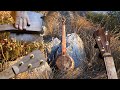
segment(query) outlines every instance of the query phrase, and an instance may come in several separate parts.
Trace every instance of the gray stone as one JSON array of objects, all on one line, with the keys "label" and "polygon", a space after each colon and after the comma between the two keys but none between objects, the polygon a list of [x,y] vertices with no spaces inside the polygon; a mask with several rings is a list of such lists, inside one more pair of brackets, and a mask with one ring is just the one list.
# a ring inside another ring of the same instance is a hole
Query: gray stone
[{"label": "gray stone", "polygon": [[[75,63],[75,68],[80,67],[78,66],[83,67],[85,58],[86,57],[84,49],[84,45],[82,39],[75,33],[71,33],[73,34],[67,34],[66,41],[66,43],[67,47],[66,45],[67,49],[66,47],[67,51],[68,56],[69,55],[74,59]],[[52,41],[54,45],[53,46],[51,52],[51,53],[48,58],[49,58],[49,60],[53,61],[54,63],[52,64],[55,64],[54,60],[55,62],[55,58],[56,59],[58,55],[60,55],[62,51],[61,50],[61,44],[60,40],[56,39],[55,41],[55,39]]]}]

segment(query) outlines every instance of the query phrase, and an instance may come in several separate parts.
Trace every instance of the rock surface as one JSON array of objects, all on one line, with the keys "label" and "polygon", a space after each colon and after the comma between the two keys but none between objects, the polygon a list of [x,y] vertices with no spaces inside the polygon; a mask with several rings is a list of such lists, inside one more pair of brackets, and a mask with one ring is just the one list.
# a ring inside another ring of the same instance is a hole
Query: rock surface
[{"label": "rock surface", "polygon": [[[76,33],[71,33],[73,34],[68,34],[66,38],[67,42],[66,41],[67,49],[67,54],[71,56],[74,60],[75,64],[75,68],[80,67],[78,66],[83,67],[83,63],[85,59],[85,55],[86,57],[84,49],[84,45],[81,39]],[[58,55],[62,54],[61,53],[61,40],[60,40],[57,38],[55,38],[55,40],[54,38],[52,42],[51,45],[52,43],[51,48],[51,52],[49,56],[48,57],[49,61],[53,61],[54,62]],[[56,63],[54,63],[52,63],[54,64]]]}]

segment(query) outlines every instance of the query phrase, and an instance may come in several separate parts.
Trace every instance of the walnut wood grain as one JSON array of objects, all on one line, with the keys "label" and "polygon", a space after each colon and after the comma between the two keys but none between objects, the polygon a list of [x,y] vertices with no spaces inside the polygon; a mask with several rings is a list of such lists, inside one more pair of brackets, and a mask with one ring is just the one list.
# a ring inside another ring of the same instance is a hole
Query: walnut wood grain
[{"label": "walnut wood grain", "polygon": [[[105,33],[106,33],[104,29],[101,28],[99,29],[98,30],[94,32],[94,37],[96,41],[102,55],[106,52],[111,53],[110,46],[110,45],[106,45],[107,40],[109,43],[110,44],[110,36],[108,32],[108,35],[105,35]],[[102,51],[102,49],[104,46],[104,51]],[[98,40],[99,39],[101,40]]]}]

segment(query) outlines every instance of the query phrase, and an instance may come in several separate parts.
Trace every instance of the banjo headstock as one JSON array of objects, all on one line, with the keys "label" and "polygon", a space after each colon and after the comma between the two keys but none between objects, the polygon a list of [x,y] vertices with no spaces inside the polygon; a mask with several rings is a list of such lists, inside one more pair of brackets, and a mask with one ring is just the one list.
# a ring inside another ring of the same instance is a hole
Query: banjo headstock
[{"label": "banjo headstock", "polygon": [[46,60],[46,58],[45,58],[43,53],[39,50],[36,50],[32,52],[31,53],[24,57],[18,62],[12,66],[12,69],[16,75],[17,74],[24,72],[28,70],[30,70],[45,64]]},{"label": "banjo headstock", "polygon": [[109,53],[109,56],[111,54],[110,45],[110,37],[109,32],[104,30],[103,28],[100,28],[94,32],[94,37],[98,46],[99,49],[103,57],[105,55],[103,54]]}]

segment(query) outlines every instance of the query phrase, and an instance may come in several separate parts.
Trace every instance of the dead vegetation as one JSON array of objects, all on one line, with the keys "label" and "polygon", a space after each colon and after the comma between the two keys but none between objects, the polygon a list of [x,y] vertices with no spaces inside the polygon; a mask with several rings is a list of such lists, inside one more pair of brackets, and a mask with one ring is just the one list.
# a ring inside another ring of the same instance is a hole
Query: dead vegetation
[{"label": "dead vegetation", "polygon": [[[93,37],[93,32],[95,29],[94,25],[85,18],[78,15],[78,14],[71,11],[46,11],[42,13],[44,13],[46,17],[44,19],[46,24],[47,30],[46,35],[54,36],[59,37],[61,37],[61,25],[60,21],[62,16],[64,16],[66,19],[66,29],[67,33],[69,33],[76,32],[80,37],[83,41],[85,46],[86,58],[86,65],[84,71],[83,69],[83,73],[79,73],[79,76],[78,73],[76,73],[70,74],[70,73],[65,75],[67,79],[67,75],[69,76],[75,74],[76,74],[75,76],[78,76],[74,78],[76,78],[93,79],[91,78],[98,79],[105,79],[107,78],[106,71],[103,59],[99,57],[99,53],[100,53],[98,49],[93,47],[95,46],[95,41]],[[120,33],[118,34],[116,34],[112,35],[111,40],[111,47],[112,53],[115,63],[118,75],[119,78],[120,76],[120,42],[119,37]],[[13,19],[10,15],[10,11],[1,11],[0,14],[0,24],[9,23],[13,23]],[[36,71],[33,71],[35,72],[31,74],[31,72],[26,72],[19,75],[18,74],[18,78],[27,78],[33,75],[34,76],[38,77]],[[4,68],[4,69],[12,65],[10,64],[14,62],[13,61],[7,62],[7,63],[5,62],[9,60],[12,58],[8,58],[8,59],[0,64],[2,69]],[[64,74],[61,74],[56,71],[53,71],[54,75],[54,78],[58,78],[63,77]],[[32,48],[29,52],[30,52],[34,49],[35,45],[27,44],[28,45]],[[3,60],[3,58],[1,58],[3,56],[0,51],[0,60]],[[18,57],[14,57],[15,55],[12,56],[16,59],[22,55],[18,55],[16,56]],[[0,41],[4,39],[6,39],[6,37],[1,37],[0,39]],[[45,46],[42,46],[43,50],[44,51]],[[43,44],[47,46],[48,43]],[[21,52],[24,53],[26,53],[26,51]],[[0,36],[4,35],[2,34],[0,34]],[[12,42],[10,41],[9,41],[10,43]],[[7,64],[2,64],[5,63]],[[1,45],[1,41],[0,43]],[[2,46],[4,46],[3,44]],[[0,49],[1,50],[2,50],[1,48]],[[15,50],[17,50],[16,48]],[[19,49],[18,51],[20,51]],[[14,54],[16,54],[15,52]],[[24,49],[25,51],[25,48]],[[79,70],[78,71],[76,70],[78,72]]]}]

